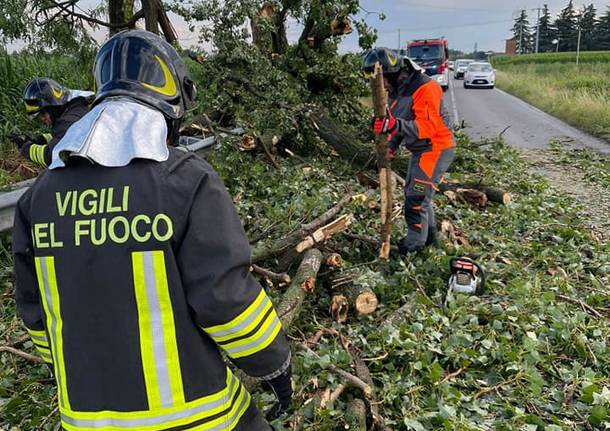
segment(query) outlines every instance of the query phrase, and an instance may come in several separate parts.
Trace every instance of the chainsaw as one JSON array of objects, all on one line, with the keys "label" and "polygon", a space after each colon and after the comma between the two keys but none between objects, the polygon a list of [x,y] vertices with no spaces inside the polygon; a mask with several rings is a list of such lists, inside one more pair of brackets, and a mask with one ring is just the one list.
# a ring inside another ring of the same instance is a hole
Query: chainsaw
[{"label": "chainsaw", "polygon": [[485,274],[483,269],[478,263],[467,257],[455,257],[450,260],[450,268],[451,274],[448,281],[448,292],[482,295],[484,293],[485,283]]}]

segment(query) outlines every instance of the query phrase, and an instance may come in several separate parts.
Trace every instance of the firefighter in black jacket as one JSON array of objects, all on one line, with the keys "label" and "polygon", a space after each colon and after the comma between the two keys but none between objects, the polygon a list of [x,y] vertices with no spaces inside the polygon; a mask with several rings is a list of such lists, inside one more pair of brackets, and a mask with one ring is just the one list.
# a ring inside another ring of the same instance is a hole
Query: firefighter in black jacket
[{"label": "firefighter in black jacket", "polygon": [[66,431],[160,431],[213,430],[266,431],[272,429],[252,401],[248,392],[223,361],[221,349],[238,368],[269,383],[280,402],[272,410],[276,414],[288,408],[292,396],[290,350],[275,309],[265,292],[250,274],[250,247],[230,196],[214,170],[201,158],[166,145],[177,140],[177,131],[185,111],[193,106],[196,90],[174,48],[156,35],[139,29],[116,34],[100,50],[95,60],[96,97],[92,110],[68,131],[56,149],[53,162],[18,203],[13,235],[17,308],[41,355],[54,368],[62,426]]},{"label": "firefighter in black jacket", "polygon": [[42,134],[31,137],[26,135],[12,134],[9,137],[15,144],[25,158],[42,167],[46,167],[51,163],[52,150],[63,137],[70,126],[84,116],[88,111],[88,98],[94,96],[92,92],[68,89],[49,78],[35,78],[24,88],[23,99],[26,111],[30,116],[37,117],[47,126],[51,126],[51,134]]}]

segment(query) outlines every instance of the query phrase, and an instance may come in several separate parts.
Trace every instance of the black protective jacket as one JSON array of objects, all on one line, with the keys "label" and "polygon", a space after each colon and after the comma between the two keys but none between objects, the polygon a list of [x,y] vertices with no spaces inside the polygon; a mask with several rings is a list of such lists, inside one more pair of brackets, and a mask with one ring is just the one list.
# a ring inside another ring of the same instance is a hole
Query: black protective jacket
[{"label": "black protective jacket", "polygon": [[226,430],[261,431],[270,429],[250,399],[250,395],[224,364],[221,349],[240,369],[257,378],[273,378],[290,366],[290,349],[271,301],[250,273],[250,248],[231,198],[212,168],[197,156],[171,148],[169,160],[161,163],[138,159],[121,168],[106,168],[75,157],[69,160],[67,167],[43,172],[34,185],[18,202],[13,237],[18,311],[44,359],[54,366],[62,425],[67,430],[139,431]]},{"label": "black protective jacket", "polygon": [[77,97],[66,104],[63,110],[57,117],[52,119],[52,125],[51,134],[44,134],[39,136],[32,142],[28,142],[20,149],[23,156],[39,166],[46,167],[50,165],[52,156],[52,150],[63,137],[72,124],[78,121],[88,112],[89,108],[87,101],[84,97]]}]

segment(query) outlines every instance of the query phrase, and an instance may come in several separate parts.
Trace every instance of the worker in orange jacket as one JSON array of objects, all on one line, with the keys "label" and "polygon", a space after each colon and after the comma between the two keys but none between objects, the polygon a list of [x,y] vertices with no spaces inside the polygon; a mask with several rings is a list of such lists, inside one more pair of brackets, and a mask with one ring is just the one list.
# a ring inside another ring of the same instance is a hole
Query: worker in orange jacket
[{"label": "worker in orange jacket", "polygon": [[363,69],[366,75],[372,74],[376,63],[382,65],[386,87],[389,92],[389,105],[386,116],[373,118],[373,129],[376,134],[388,134],[388,157],[392,160],[402,143],[412,154],[405,189],[405,216],[408,228],[407,235],[399,242],[399,251],[403,256],[421,251],[426,246],[435,243],[437,230],[432,200],[438,184],[455,157],[455,146],[448,113],[443,102],[443,92],[439,84],[427,76],[415,62],[387,48],[375,48],[365,55]]}]

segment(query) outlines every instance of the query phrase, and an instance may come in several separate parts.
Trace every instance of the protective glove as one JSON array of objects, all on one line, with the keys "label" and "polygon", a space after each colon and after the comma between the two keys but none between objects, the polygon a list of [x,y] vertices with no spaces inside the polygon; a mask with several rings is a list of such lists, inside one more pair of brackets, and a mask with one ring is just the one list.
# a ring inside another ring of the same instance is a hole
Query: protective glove
[{"label": "protective glove", "polygon": [[282,374],[275,378],[264,382],[269,385],[274,393],[278,401],[267,413],[266,416],[267,421],[272,421],[276,419],[290,407],[293,392],[292,387],[292,365],[290,364],[286,370]]},{"label": "protective glove", "polygon": [[29,142],[31,142],[30,138],[26,136],[17,134],[15,133],[11,133],[8,137],[9,140],[14,143],[17,148],[21,151],[24,146]]},{"label": "protective glove", "polygon": [[395,118],[392,114],[390,110],[386,108],[386,116],[382,117],[373,117],[373,130],[375,134],[387,134],[394,135],[397,130],[397,122]]}]

